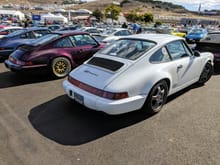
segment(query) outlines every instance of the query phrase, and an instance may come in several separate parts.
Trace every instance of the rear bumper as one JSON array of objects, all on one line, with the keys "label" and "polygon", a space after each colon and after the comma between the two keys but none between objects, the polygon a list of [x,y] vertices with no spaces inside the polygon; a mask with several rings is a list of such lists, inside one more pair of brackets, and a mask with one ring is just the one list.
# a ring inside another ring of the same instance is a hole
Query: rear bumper
[{"label": "rear bumper", "polygon": [[22,66],[18,65],[13,63],[8,60],[5,60],[4,65],[5,63],[5,67],[11,70],[22,70]]},{"label": "rear bumper", "polygon": [[83,104],[81,101],[80,103],[89,108],[97,111],[101,111],[112,115],[121,114],[129,112],[140,109],[143,105],[145,101],[146,97],[147,96],[139,95],[135,96],[124,99],[118,100],[111,100],[103,98],[87,92],[73,85],[66,80],[63,83],[63,87],[66,93],[70,98],[75,100],[74,95],[74,93],[76,93],[83,97]]},{"label": "rear bumper", "polygon": [[6,68],[7,68],[14,71],[28,70],[38,68],[42,68],[47,66],[47,64],[43,64],[33,65],[28,66],[24,65],[20,65],[16,64],[13,63],[8,60],[5,60],[4,65],[5,63]]}]

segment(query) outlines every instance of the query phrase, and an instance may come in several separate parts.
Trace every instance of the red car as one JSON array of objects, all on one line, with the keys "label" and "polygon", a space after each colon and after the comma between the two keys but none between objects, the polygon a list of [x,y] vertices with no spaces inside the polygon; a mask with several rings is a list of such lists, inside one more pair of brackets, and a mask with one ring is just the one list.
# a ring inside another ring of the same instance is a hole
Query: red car
[{"label": "red car", "polygon": [[44,36],[38,39],[34,40],[29,44],[24,44],[26,45],[21,46],[9,56],[8,60],[5,61],[5,66],[13,71],[19,71],[27,69],[43,67],[47,67],[51,71],[54,76],[59,78],[67,76],[70,71],[74,68],[78,66],[95,54],[99,50],[105,46],[105,44],[99,42],[92,37],[89,33],[83,32],[59,32],[57,33],[52,33]]}]

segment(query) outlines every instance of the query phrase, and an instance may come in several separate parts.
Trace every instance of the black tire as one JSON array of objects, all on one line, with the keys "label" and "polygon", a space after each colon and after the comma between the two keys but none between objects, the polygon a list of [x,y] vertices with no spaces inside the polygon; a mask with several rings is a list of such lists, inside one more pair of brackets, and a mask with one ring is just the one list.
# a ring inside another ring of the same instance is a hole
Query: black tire
[{"label": "black tire", "polygon": [[153,86],[149,94],[145,103],[142,108],[143,112],[149,114],[153,114],[159,112],[161,110],[167,99],[168,90],[168,86],[166,81],[164,79]]},{"label": "black tire", "polygon": [[53,59],[51,63],[51,70],[54,77],[58,78],[62,78],[68,75],[72,68],[70,60],[64,57],[58,57],[54,59]]},{"label": "black tire", "polygon": [[204,67],[199,79],[198,84],[202,85],[206,83],[211,77],[213,73],[213,67],[208,61]]}]

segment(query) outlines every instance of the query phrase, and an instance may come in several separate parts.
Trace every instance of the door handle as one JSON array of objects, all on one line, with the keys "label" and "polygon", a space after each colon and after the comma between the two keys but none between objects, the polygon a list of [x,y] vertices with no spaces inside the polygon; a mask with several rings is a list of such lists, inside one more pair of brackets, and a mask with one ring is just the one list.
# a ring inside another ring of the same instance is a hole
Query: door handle
[{"label": "door handle", "polygon": [[178,70],[184,67],[182,66],[184,65],[179,65],[177,68]]}]

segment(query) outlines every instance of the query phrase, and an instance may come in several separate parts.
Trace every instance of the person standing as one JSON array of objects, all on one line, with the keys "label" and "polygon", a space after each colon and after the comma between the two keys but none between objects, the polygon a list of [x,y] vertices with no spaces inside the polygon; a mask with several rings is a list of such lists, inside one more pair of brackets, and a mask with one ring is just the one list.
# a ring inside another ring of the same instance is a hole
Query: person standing
[{"label": "person standing", "polygon": [[128,27],[125,21],[122,25],[122,29],[123,28],[127,29]]},{"label": "person standing", "polygon": [[134,22],[133,25],[133,32],[134,34],[138,34],[140,30],[140,25],[138,23]]}]

